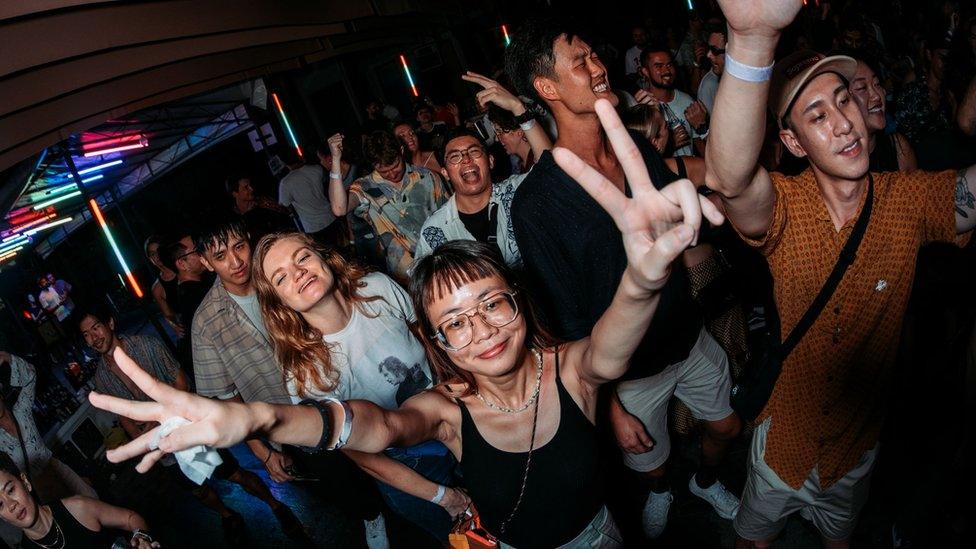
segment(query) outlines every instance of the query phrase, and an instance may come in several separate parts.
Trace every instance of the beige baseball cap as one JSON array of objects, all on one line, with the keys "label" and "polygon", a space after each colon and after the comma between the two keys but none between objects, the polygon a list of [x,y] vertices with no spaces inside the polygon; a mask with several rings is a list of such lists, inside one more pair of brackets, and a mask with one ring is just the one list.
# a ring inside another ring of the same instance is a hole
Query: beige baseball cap
[{"label": "beige baseball cap", "polygon": [[849,82],[853,77],[857,68],[857,61],[851,57],[840,55],[826,56],[811,50],[800,50],[789,55],[778,62],[774,66],[769,97],[769,108],[776,117],[777,123],[780,129],[784,128],[783,119],[789,111],[800,92],[807,83],[815,77],[825,73],[835,73],[843,77]]}]

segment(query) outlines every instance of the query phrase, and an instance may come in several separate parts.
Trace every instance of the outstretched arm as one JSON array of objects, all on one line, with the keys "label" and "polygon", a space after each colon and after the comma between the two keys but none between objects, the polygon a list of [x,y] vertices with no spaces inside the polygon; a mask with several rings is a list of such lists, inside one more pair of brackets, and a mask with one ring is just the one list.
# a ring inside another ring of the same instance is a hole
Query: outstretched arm
[{"label": "outstretched arm", "polygon": [[344,136],[338,133],[331,136],[327,141],[330,150],[332,161],[327,187],[330,204],[333,214],[338,217],[343,217],[349,212],[355,209],[359,202],[358,198],[348,192],[343,183],[341,175],[341,164]]},{"label": "outstretched arm", "polygon": [[567,360],[567,366],[577,364],[580,377],[594,385],[615,379],[625,372],[632,355],[647,329],[659,300],[659,292],[667,280],[671,264],[686,247],[696,242],[703,212],[712,223],[719,224],[724,219],[712,203],[698,194],[694,184],[686,179],[677,181],[658,191],[652,182],[641,154],[611,104],[604,100],[597,100],[596,110],[608,138],[630,184],[633,198],[628,198],[610,181],[567,149],[554,149],[554,157],[562,169],[573,178],[610,214],[621,233],[628,263],[612,302],[593,328],[590,337],[570,344],[567,354],[580,353],[579,360]]},{"label": "outstretched arm", "polygon": [[720,0],[720,5],[728,23],[729,33],[726,51],[727,67],[719,85],[712,114],[708,144],[706,148],[707,185],[722,195],[726,205],[726,213],[739,231],[748,237],[761,237],[767,230],[772,220],[775,195],[769,175],[758,163],[765,132],[766,108],[770,81],[751,82],[737,78],[728,67],[732,60],[753,67],[764,67],[772,64],[781,29],[791,23],[802,5],[801,0]]},{"label": "outstretched arm", "polygon": [[[152,400],[145,402],[131,401],[93,392],[88,396],[94,406],[139,421],[162,422],[174,416],[187,418],[191,423],[176,429],[160,441],[159,450],[148,449],[158,427],[106,454],[112,462],[119,462],[145,454],[136,469],[144,473],[165,454],[200,444],[218,447],[228,447],[255,436],[264,436],[273,442],[316,448],[323,440],[323,417],[315,407],[296,405],[281,405],[220,401],[177,390],[155,379],[141,368],[120,349],[116,349],[114,356],[119,367]],[[452,431],[445,426],[444,405],[451,406],[450,400],[433,391],[426,391],[408,400],[398,411],[385,410],[367,401],[349,401],[353,414],[353,427],[346,448],[371,453],[379,452],[391,446],[411,446],[426,440],[443,439]],[[325,447],[334,447],[342,428],[345,415],[341,405],[332,403],[328,405],[331,437]]]}]

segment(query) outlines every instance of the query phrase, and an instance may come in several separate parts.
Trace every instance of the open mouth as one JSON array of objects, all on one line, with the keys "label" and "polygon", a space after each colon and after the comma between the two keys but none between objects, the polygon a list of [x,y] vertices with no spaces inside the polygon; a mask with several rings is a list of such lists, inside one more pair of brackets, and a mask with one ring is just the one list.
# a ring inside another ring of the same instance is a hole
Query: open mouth
[{"label": "open mouth", "polygon": [[601,82],[600,84],[594,85],[592,89],[596,94],[606,93],[610,91],[610,87],[607,82]]},{"label": "open mouth", "polygon": [[477,167],[474,166],[460,170],[460,176],[463,181],[470,182],[474,182],[480,180],[480,171]]},{"label": "open mouth", "polygon": [[870,114],[879,114],[883,115],[884,113],[884,108],[880,105],[876,105],[878,106],[870,107],[867,112]]},{"label": "open mouth", "polygon": [[859,155],[861,151],[860,139],[855,139],[853,142],[843,148],[838,154],[844,156],[853,157]]},{"label": "open mouth", "polygon": [[299,289],[299,293],[301,293],[305,290],[316,280],[317,280],[317,276],[311,276]]}]

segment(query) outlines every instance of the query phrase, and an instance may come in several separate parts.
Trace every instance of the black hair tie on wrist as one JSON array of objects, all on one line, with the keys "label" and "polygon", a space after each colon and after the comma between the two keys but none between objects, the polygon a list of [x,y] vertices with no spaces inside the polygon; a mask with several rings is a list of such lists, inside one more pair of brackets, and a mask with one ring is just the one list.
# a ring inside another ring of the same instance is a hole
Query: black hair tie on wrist
[{"label": "black hair tie on wrist", "polygon": [[312,399],[306,399],[300,402],[300,405],[315,407],[321,415],[323,423],[322,435],[317,445],[313,447],[301,447],[306,453],[319,453],[329,449],[329,443],[331,439],[332,431],[332,413],[327,404],[324,402]]}]

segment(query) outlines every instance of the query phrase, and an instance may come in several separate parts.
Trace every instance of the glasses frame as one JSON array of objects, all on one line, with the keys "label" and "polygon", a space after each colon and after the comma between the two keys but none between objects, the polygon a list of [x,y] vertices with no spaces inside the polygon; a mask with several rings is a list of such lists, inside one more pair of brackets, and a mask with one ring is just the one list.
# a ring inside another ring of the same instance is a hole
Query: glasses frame
[{"label": "glasses frame", "polygon": [[708,49],[712,54],[713,55],[717,56],[722,55],[726,53],[726,49],[724,48],[718,48],[711,45],[706,46]]},{"label": "glasses frame", "polygon": [[[487,154],[485,148],[480,145],[472,145],[464,150],[453,150],[447,153],[445,153],[444,158],[446,162],[452,165],[460,165],[466,157],[472,160],[481,158]],[[457,162],[451,161],[451,155],[458,154]],[[473,150],[477,152],[477,155],[473,154]]]},{"label": "glasses frame", "polygon": [[[473,342],[473,338],[467,343],[460,347],[453,347],[448,344],[447,339],[440,327],[462,316],[466,317],[469,327],[473,328],[473,317],[478,315],[486,325],[499,328],[509,325],[519,317],[521,311],[516,297],[519,292],[506,290],[497,292],[485,297],[476,305],[458,313],[445,320],[434,327],[434,335],[429,338],[437,342],[439,346],[448,351],[455,352],[462,350],[468,346]],[[512,319],[502,324],[495,324],[488,321],[481,308],[486,302],[501,295],[508,295],[512,302],[514,307],[514,313]]]}]

